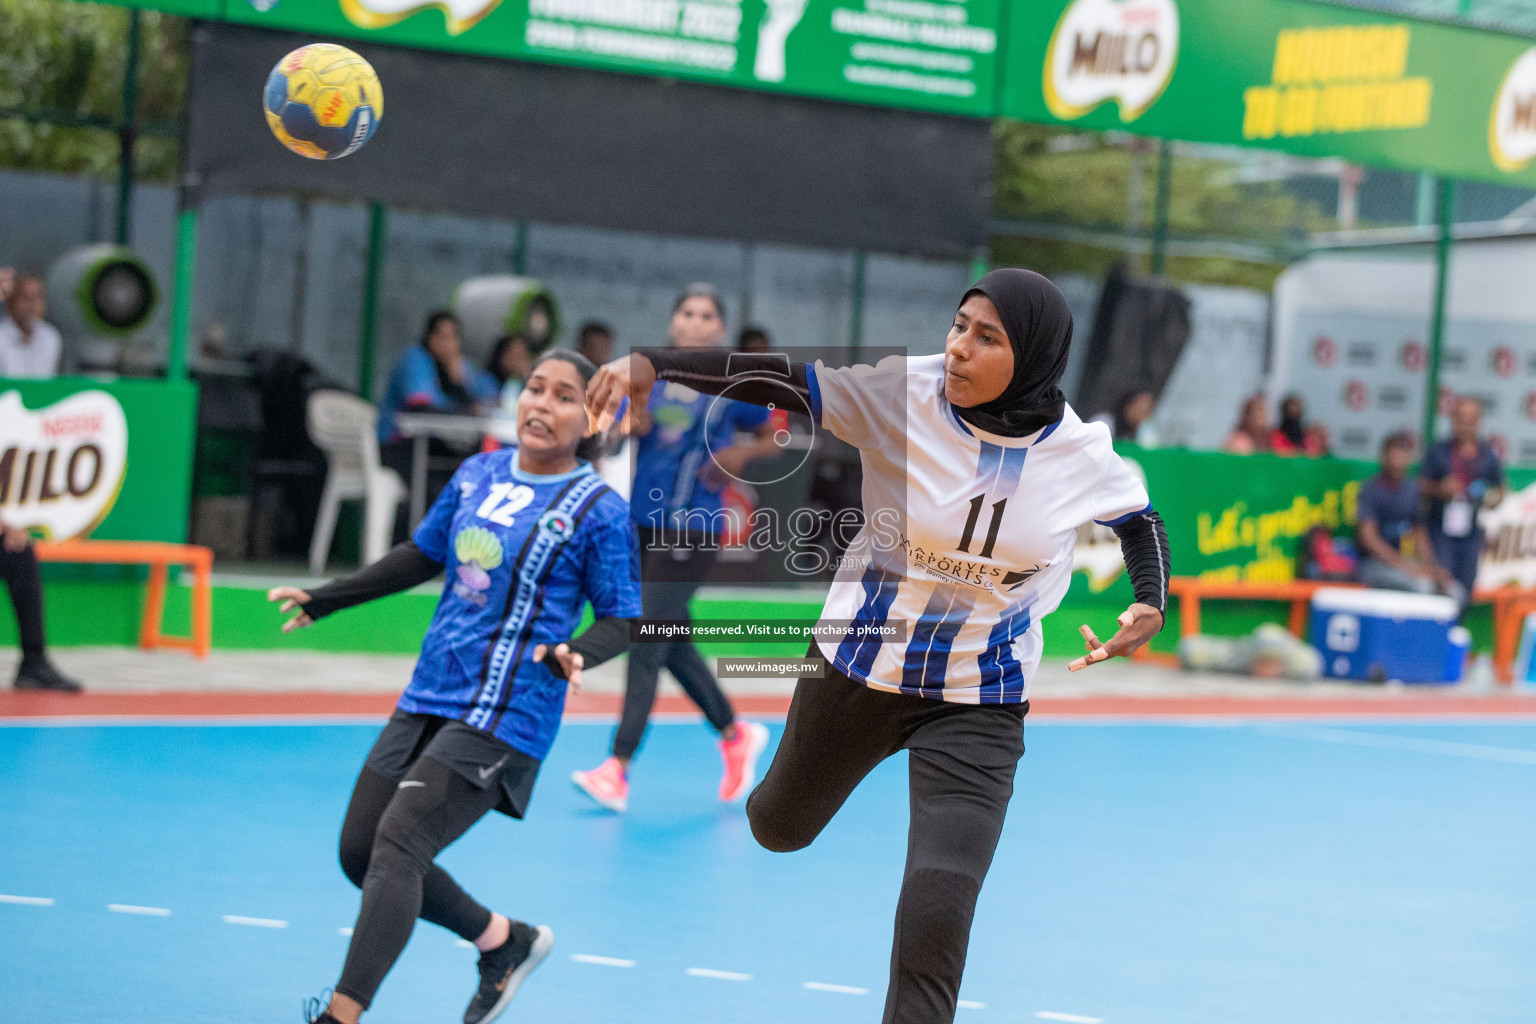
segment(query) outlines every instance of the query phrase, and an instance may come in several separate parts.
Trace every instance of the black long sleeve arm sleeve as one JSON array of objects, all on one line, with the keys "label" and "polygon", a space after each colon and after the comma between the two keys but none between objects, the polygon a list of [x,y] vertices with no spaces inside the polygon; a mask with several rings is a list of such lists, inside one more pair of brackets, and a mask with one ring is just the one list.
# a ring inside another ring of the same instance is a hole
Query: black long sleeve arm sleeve
[{"label": "black long sleeve arm sleeve", "polygon": [[1156,608],[1166,613],[1168,586],[1171,573],[1170,548],[1165,524],[1154,509],[1112,527],[1120,541],[1122,553],[1133,587],[1136,601]]},{"label": "black long sleeve arm sleeve", "polygon": [[771,406],[810,416],[811,402],[807,364],[791,362],[786,355],[775,353],[739,353],[721,350],[644,349],[639,352],[652,363],[658,379],[678,382],[702,393],[717,395],[729,390],[729,398],[760,406]]},{"label": "black long sleeve arm sleeve", "polygon": [[[630,642],[631,619],[610,617],[596,620],[582,633],[569,642],[570,652],[581,654],[583,658],[583,670],[595,667],[625,651]],[[556,678],[565,679],[566,675],[557,658],[549,650],[542,661]]]},{"label": "black long sleeve arm sleeve", "polygon": [[317,620],[336,611],[408,589],[431,580],[443,571],[443,565],[428,556],[411,540],[395,547],[381,559],[350,574],[310,591],[310,599],[301,606],[311,618]]}]

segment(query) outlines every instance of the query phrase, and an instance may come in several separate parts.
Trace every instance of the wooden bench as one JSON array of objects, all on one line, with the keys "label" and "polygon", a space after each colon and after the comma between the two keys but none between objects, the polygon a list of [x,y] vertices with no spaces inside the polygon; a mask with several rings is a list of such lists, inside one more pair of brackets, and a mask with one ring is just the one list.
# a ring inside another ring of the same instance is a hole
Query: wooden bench
[{"label": "wooden bench", "polygon": [[[1359,584],[1301,580],[1266,582],[1204,580],[1197,577],[1173,577],[1169,585],[1170,597],[1178,597],[1181,637],[1201,632],[1201,600],[1217,599],[1290,602],[1289,631],[1300,638],[1307,635],[1311,600],[1318,589],[1329,587],[1359,587]],[[1474,593],[1474,603],[1487,603],[1493,605],[1494,643],[1493,661],[1498,678],[1505,683],[1512,682],[1513,668],[1525,616],[1536,611],[1536,590],[1505,587]],[[1177,657],[1169,654],[1155,654],[1144,646],[1132,654],[1135,659],[1177,664]]]},{"label": "wooden bench", "polygon": [[[1208,599],[1290,602],[1288,628],[1292,634],[1303,638],[1307,632],[1312,597],[1318,589],[1329,587],[1358,587],[1358,584],[1303,580],[1266,582],[1209,580],[1196,577],[1172,577],[1169,583],[1169,595],[1178,599],[1181,637],[1199,633],[1201,629],[1201,601]],[[1133,658],[1166,663],[1177,663],[1177,655],[1152,653],[1146,644],[1133,653]]]},{"label": "wooden bench", "polygon": [[[171,648],[190,650],[197,658],[207,658],[211,645],[211,573],[213,561],[213,549],[196,545],[140,541],[71,540],[59,542],[37,542],[34,548],[40,561],[65,563],[116,564],[140,564],[149,566],[149,579],[141,617],[139,644],[144,649]],[[193,574],[191,637],[169,636],[162,633],[162,620],[170,565],[188,566]]]}]

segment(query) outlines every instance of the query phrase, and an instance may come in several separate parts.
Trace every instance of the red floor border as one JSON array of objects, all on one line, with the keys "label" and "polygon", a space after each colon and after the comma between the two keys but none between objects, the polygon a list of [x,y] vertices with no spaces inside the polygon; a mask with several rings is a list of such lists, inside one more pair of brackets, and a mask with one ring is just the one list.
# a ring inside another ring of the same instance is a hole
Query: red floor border
[{"label": "red floor border", "polygon": [[[1125,696],[1041,697],[1032,702],[1031,718],[1076,717],[1141,717],[1148,718],[1276,716],[1387,717],[1536,715],[1536,693],[1497,693],[1477,696],[1434,692],[1337,697],[1307,696],[1252,697],[1232,696]],[[79,717],[190,717],[387,716],[396,701],[393,695],[322,692],[90,693],[71,695],[27,692],[0,692],[0,719]],[[583,716],[617,716],[622,699],[619,694],[577,694],[568,701],[566,713]],[[733,702],[746,715],[781,716],[789,709],[787,696],[739,696]],[[663,715],[697,711],[686,697],[672,695],[659,697],[655,710]]]}]

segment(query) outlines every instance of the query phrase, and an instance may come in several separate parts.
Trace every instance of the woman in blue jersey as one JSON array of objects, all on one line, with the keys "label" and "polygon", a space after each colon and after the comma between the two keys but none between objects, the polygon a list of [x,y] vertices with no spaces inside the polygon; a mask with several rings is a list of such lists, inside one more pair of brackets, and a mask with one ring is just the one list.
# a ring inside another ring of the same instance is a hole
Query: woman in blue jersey
[{"label": "woman in blue jersey", "polygon": [[[766,409],[708,395],[677,382],[658,383],[630,424],[636,440],[634,477],[630,500],[642,551],[642,602],[647,620],[690,620],[690,599],[714,566],[725,516],[721,492],[753,457],[777,453]],[[717,732],[723,769],[718,797],[727,803],[744,797],[755,778],[755,764],[767,741],[766,727],[755,723],[737,723],[733,707],[691,640],[638,643],[630,653],[622,714],[612,742],[611,756],[596,768],[572,773],[575,785],[603,807],[620,813],[627,809],[629,767],[641,743],[655,699],[660,669],[666,666]],[[679,351],[716,350],[727,333],[723,303],[713,286],[695,283],[676,299],[670,326],[671,340]],[[738,433],[754,434],[752,442],[736,443]]]},{"label": "woman in blue jersey", "polygon": [[[403,949],[418,917],[441,925],[479,948],[479,986],[463,1018],[466,1024],[481,1024],[496,1017],[552,946],[552,932],[496,914],[467,895],[433,859],[491,809],[522,818],[540,765],[558,730],[568,683],[579,686],[581,671],[618,654],[628,643],[629,621],[641,613],[634,533],[626,503],[598,479],[584,458],[593,442],[583,403],[593,364],[575,353],[555,350],[535,363],[518,405],[517,447],[474,456],[461,466],[410,540],[359,572],[310,592],[280,586],[268,596],[296,615],[282,627],[289,632],[331,612],[426,582],[445,569],[447,579],[411,681],[360,771],[342,829],[339,857],[347,877],[362,889],[362,902],[342,974],[327,1005],[313,1000],[305,1019],[322,1024],[354,1024]],[[580,637],[570,638],[589,601],[596,621]]]},{"label": "woman in blue jersey", "polygon": [[899,750],[909,750],[911,818],[905,871],[897,912],[884,1024],[946,1024],[954,1018],[975,904],[999,839],[1020,756],[1030,683],[1041,654],[1040,620],[1058,605],[1070,581],[1076,529],[1092,518],[1118,533],[1136,596],[1107,644],[1082,627],[1090,651],[1073,669],[1133,651],[1162,628],[1169,564],[1166,533],[1141,483],[1113,451],[1107,427],[1081,421],[1057,388],[1066,363],[1072,322],[1064,297],[1046,278],[1018,269],[987,274],[961,298],[942,356],[883,359],[878,365],[836,368],[758,356],[676,351],[638,353],[604,367],[588,388],[588,407],[605,427],[627,395],[642,403],[659,381],[684,380],[694,389],[781,408],[808,409],[817,424],[861,451],[864,525],[847,550],[822,612],[823,622],[851,621],[847,635],[819,638],[807,654],[827,661],[825,676],[800,679],[773,762],[746,805],[754,835],[768,850],[789,851],[808,846],[873,767]]}]

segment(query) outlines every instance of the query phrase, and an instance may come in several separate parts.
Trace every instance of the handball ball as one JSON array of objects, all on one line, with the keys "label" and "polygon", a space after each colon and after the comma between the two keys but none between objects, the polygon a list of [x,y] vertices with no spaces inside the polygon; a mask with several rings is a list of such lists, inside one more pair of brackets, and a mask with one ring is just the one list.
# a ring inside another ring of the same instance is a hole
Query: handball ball
[{"label": "handball ball", "polygon": [[356,151],[373,136],[383,113],[382,87],[372,66],[355,52],[336,44],[316,43],[297,48],[279,61],[268,77],[264,98],[264,109],[271,132],[288,149],[304,157],[320,160],[338,159]]}]

